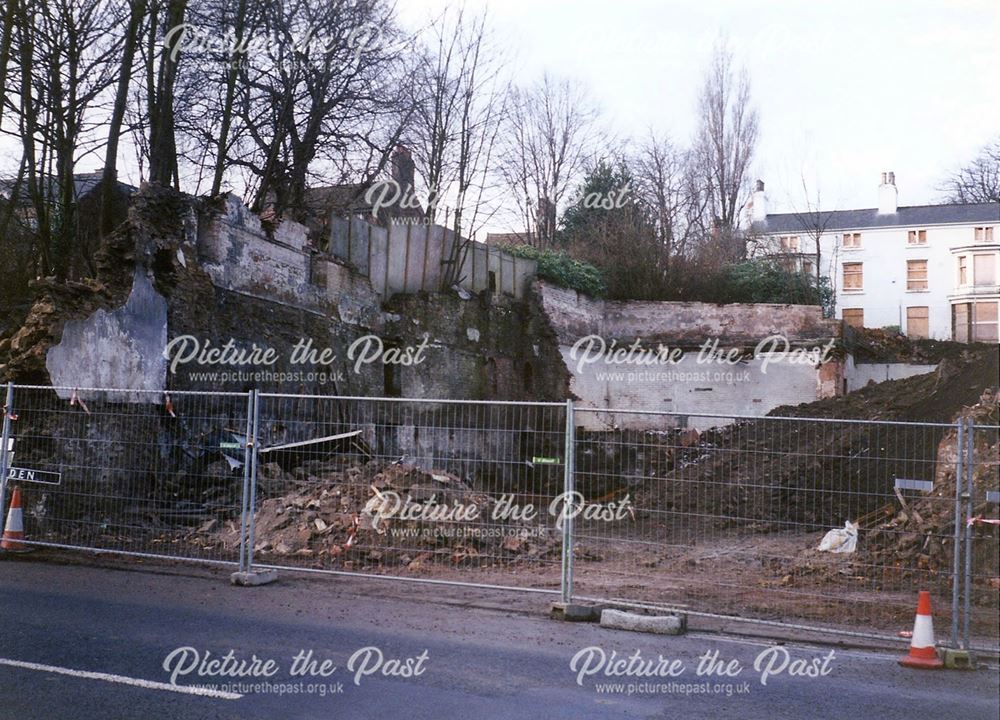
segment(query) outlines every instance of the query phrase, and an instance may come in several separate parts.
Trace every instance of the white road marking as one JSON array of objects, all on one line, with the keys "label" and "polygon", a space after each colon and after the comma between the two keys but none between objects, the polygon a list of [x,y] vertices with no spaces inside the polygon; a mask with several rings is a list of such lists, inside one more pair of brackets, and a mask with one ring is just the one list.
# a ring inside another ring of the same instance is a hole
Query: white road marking
[{"label": "white road marking", "polygon": [[0,665],[88,679],[114,683],[149,689],[160,690],[219,699],[234,700],[241,699],[244,695],[198,687],[189,687],[106,673],[76,670],[67,668],[4,658],[0,658]]}]

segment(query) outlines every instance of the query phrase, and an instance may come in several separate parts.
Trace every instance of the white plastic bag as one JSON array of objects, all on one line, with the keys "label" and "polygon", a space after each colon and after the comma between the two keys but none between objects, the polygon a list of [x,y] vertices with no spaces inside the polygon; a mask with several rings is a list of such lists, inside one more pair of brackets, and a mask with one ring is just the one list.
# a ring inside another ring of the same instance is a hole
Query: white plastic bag
[{"label": "white plastic bag", "polygon": [[847,521],[843,529],[833,529],[826,533],[817,549],[822,552],[845,553],[853,553],[856,549],[858,534],[858,524]]}]

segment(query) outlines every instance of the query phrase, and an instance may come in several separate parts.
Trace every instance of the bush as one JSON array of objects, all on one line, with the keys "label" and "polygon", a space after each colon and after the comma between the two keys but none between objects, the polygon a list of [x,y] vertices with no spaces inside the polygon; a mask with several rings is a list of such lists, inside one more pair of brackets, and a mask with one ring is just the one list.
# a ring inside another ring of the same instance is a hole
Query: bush
[{"label": "bush", "polygon": [[529,245],[523,244],[505,249],[505,251],[515,256],[533,260],[537,262],[537,276],[562,287],[573,289],[594,297],[603,297],[607,290],[602,273],[593,265],[573,259],[564,252],[540,249]]},{"label": "bush", "polygon": [[809,304],[826,306],[832,303],[832,291],[826,278],[817,288],[815,275],[787,271],[774,262],[766,260],[754,260],[727,266],[723,273],[724,294],[728,296],[722,302],[801,304]]},{"label": "bush", "polygon": [[686,267],[674,277],[672,299],[716,303],[763,303],[817,305],[821,306],[825,317],[832,317],[834,308],[834,294],[828,278],[823,277],[818,286],[814,275],[787,271],[774,261],[767,259],[756,259],[715,268],[700,268],[695,265]]}]

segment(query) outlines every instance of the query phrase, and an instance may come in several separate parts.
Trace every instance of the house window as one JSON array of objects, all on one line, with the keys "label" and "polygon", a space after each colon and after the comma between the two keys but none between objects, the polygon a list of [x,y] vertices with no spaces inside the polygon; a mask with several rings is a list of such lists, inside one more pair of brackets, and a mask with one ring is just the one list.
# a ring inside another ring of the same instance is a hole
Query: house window
[{"label": "house window", "polygon": [[914,306],[907,308],[907,320],[906,333],[910,338],[919,339],[925,339],[929,337],[929,308],[926,306]]},{"label": "house window", "polygon": [[973,340],[979,342],[998,342],[998,302],[994,301],[987,302],[975,302],[973,308],[972,331]]},{"label": "house window", "polygon": [[960,342],[998,342],[998,301],[984,301],[972,303],[961,303],[954,305],[952,309],[953,339]]},{"label": "house window", "polygon": [[907,238],[909,245],[926,245],[927,239],[926,230],[909,230]]},{"label": "house window", "polygon": [[960,303],[953,305],[952,310],[953,341],[961,342],[968,342],[971,334],[971,319],[970,315],[971,303]]},{"label": "house window", "polygon": [[800,240],[799,236],[780,236],[779,241],[782,252],[798,252],[800,247]]},{"label": "house window", "polygon": [[983,227],[976,227],[974,232],[975,234],[975,243],[993,243],[993,226],[985,226]]},{"label": "house window", "polygon": [[845,323],[853,327],[860,328],[864,327],[864,312],[863,308],[844,308],[842,312],[842,318]]},{"label": "house window", "polygon": [[973,258],[973,281],[975,286],[990,286],[996,284],[995,263],[994,255],[975,255]]},{"label": "house window", "polygon": [[863,290],[863,263],[843,263],[843,273],[844,279],[843,286],[845,290]]},{"label": "house window", "polygon": [[907,291],[913,291],[928,290],[928,285],[927,264],[927,260],[909,260],[907,263]]},{"label": "house window", "polygon": [[815,272],[815,264],[811,261],[803,261],[802,272],[807,275],[813,275]]},{"label": "house window", "polygon": [[857,248],[861,247],[861,233],[844,233],[842,237],[842,247],[847,248]]},{"label": "house window", "polygon": [[967,257],[963,255],[958,257],[958,285],[966,285],[968,281],[967,266]]}]

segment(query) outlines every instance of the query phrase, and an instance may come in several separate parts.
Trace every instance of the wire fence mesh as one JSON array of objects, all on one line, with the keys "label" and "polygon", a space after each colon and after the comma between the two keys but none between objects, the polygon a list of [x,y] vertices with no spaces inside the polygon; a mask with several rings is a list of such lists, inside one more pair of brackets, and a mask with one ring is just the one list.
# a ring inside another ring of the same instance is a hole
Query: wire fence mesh
[{"label": "wire fence mesh", "polygon": [[[991,425],[882,422],[790,417],[725,417],[579,408],[572,404],[344,397],[265,393],[170,392],[10,386],[5,404],[1,486],[21,486],[26,543],[326,573],[359,573],[393,579],[504,588],[667,607],[743,619],[889,637],[911,627],[917,590],[931,590],[939,638],[995,647],[998,634],[1000,427]],[[0,509],[12,493],[0,486]]]},{"label": "wire fence mesh", "polygon": [[8,404],[8,484],[20,486],[27,543],[233,563],[239,562],[238,548],[226,547],[217,539],[219,528],[239,528],[243,494],[249,402],[249,394],[178,393],[16,386]]},{"label": "wire fence mesh", "polygon": [[[748,618],[781,619],[860,627],[894,634],[912,624],[917,589],[931,590],[939,628],[950,628],[954,571],[957,442],[955,425],[860,422],[796,418],[728,418],[660,413],[577,409],[576,485],[589,499],[629,501],[633,512],[621,521],[578,521],[575,530],[575,591],[584,596],[638,600]],[[939,446],[952,449],[939,458]]]},{"label": "wire fence mesh", "polygon": [[426,401],[261,394],[259,400],[259,459],[253,551],[256,564],[341,572],[357,572],[559,591],[559,575],[544,572],[561,564],[561,533],[546,513],[524,514],[524,507],[547,507],[563,490],[562,456],[566,433],[565,404]]},{"label": "wire fence mesh", "polygon": [[971,441],[967,446],[969,454],[966,464],[966,490],[968,494],[966,519],[967,545],[970,550],[966,553],[967,571],[964,616],[966,624],[964,635],[987,639],[995,644],[1000,638],[1000,430],[996,425],[969,425],[969,433]]}]

